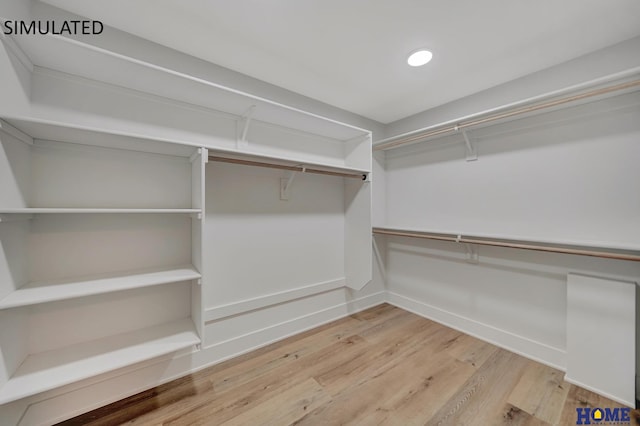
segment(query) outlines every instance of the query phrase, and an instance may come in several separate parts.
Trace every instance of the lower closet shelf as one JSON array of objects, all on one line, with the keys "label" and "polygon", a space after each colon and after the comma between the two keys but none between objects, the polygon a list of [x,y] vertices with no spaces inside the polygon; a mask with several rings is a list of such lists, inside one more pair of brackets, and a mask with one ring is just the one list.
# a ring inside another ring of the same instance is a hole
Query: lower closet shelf
[{"label": "lower closet shelf", "polygon": [[106,274],[47,282],[33,282],[25,285],[0,300],[0,309],[5,309],[42,303],[94,295],[138,288],[199,279],[202,275],[191,265],[184,265],[171,268],[163,268],[133,271],[127,273],[113,274]]},{"label": "lower closet shelf", "polygon": [[181,320],[127,333],[65,347],[28,356],[13,375],[0,390],[0,404],[6,403],[65,385],[136,363],[174,352],[201,343],[191,318]]}]

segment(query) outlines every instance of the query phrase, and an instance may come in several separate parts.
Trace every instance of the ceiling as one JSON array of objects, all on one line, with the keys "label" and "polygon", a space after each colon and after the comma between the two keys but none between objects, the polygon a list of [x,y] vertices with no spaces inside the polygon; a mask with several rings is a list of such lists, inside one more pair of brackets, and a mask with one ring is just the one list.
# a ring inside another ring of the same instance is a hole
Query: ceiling
[{"label": "ceiling", "polygon": [[[47,3],[203,59],[383,123],[388,123],[639,35],[640,31],[640,1],[636,0],[392,0],[42,0]],[[405,59],[411,51],[425,46],[434,52],[432,63],[420,68],[410,68]]]}]

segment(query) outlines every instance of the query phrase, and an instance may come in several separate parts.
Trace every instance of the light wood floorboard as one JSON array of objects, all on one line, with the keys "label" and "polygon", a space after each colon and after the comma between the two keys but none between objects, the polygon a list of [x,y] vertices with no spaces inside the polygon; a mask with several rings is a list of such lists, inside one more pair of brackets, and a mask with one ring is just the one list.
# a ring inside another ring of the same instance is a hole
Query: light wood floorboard
[{"label": "light wood floorboard", "polygon": [[60,426],[151,425],[181,426],[206,425],[522,425],[576,425],[576,407],[623,407],[617,403],[565,382],[561,372],[390,305],[384,304],[306,332],[61,423]]}]

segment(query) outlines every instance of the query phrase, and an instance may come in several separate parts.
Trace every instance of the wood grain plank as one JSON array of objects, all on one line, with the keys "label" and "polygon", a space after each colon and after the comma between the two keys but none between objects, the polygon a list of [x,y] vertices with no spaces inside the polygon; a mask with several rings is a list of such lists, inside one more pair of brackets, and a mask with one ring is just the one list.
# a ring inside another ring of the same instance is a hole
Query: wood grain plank
[{"label": "wood grain plank", "polygon": [[453,395],[475,371],[473,367],[447,355],[443,357],[431,357],[429,363],[418,367],[414,375],[388,399],[379,403],[377,407],[362,418],[362,424],[399,425],[422,425],[432,417]]},{"label": "wood grain plank", "polygon": [[266,425],[265,426],[285,425],[294,423],[305,415],[310,411],[329,402],[331,398],[315,380],[310,378],[286,391],[276,395],[260,404],[221,424],[225,426]]},{"label": "wood grain plank", "polygon": [[507,403],[498,414],[494,424],[497,426],[547,426],[556,425],[556,423],[549,423],[535,417],[519,408]]},{"label": "wood grain plank", "polygon": [[476,368],[482,365],[497,349],[497,347],[493,345],[471,336],[463,334],[452,344],[445,350],[457,359],[461,361],[469,364]]},{"label": "wood grain plank", "polygon": [[527,364],[525,359],[515,354],[500,349],[493,354],[454,395],[426,424],[430,426],[441,425],[458,425],[467,424],[488,425],[495,421],[495,415],[504,405],[509,394],[521,376]]},{"label": "wood grain plank", "polygon": [[273,370],[271,374],[264,375],[221,393],[216,393],[214,399],[208,398],[198,399],[197,404],[185,413],[177,413],[166,420],[164,424],[174,426],[204,424],[212,419],[219,424],[232,418],[243,412],[261,404],[273,396],[283,392],[303,382],[324,369],[332,368],[340,360],[335,357],[336,353],[348,357],[368,350],[368,344],[356,335],[329,345],[309,356],[296,360],[293,365],[285,365]]},{"label": "wood grain plank", "polygon": [[346,388],[359,386],[374,376],[378,375],[398,364],[402,364],[407,356],[418,351],[424,351],[432,354],[425,342],[436,340],[439,335],[448,334],[438,326],[434,328],[432,323],[415,317],[414,321],[407,323],[401,330],[393,330],[377,331],[385,337],[376,344],[371,344],[370,350],[350,359],[345,359],[334,368],[314,377],[333,395],[337,394]]},{"label": "wood grain plank", "polygon": [[[328,424],[362,424],[364,417],[374,422],[377,420],[371,419],[371,413],[383,413],[385,403],[395,398],[399,395],[406,394],[426,385],[433,379],[430,373],[421,368],[432,355],[425,351],[416,353],[404,358],[402,363],[387,364],[365,380],[361,380],[333,395],[333,399],[328,403],[311,412],[299,420],[296,424],[303,425]],[[452,359],[446,354],[440,354],[436,363],[446,362],[447,358]]]},{"label": "wood grain plank", "polygon": [[508,401],[512,405],[537,418],[551,424],[558,424],[569,391],[570,385],[563,380],[564,373],[560,371],[538,363],[530,361],[527,366],[521,378],[509,396]]}]

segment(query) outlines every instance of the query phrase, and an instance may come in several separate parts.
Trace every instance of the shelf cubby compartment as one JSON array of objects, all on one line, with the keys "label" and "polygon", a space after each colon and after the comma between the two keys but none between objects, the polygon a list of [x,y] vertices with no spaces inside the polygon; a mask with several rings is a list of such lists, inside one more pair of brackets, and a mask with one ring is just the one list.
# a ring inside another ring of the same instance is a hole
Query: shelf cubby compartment
[{"label": "shelf cubby compartment", "polygon": [[38,393],[46,391],[143,361],[172,353],[201,343],[191,318],[184,319],[100,339],[77,344],[28,356],[0,389],[0,405]]}]

